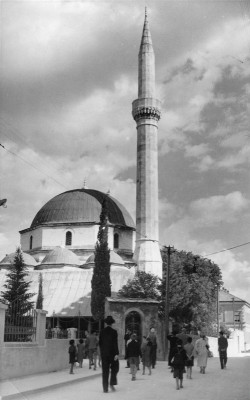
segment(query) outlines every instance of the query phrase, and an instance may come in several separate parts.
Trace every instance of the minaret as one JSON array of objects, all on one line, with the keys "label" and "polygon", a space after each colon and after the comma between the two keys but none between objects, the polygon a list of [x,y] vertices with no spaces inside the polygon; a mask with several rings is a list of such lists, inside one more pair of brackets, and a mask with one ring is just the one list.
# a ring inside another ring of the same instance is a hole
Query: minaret
[{"label": "minaret", "polygon": [[160,118],[160,101],[155,98],[155,60],[150,31],[147,16],[147,10],[145,10],[145,18],[138,60],[138,99],[132,102],[132,114],[137,126],[137,162],[136,207],[136,242],[134,255],[134,259],[137,264],[139,270],[152,273],[162,278],[162,260],[159,245],[158,208],[158,141],[157,137],[158,131],[158,122]]}]

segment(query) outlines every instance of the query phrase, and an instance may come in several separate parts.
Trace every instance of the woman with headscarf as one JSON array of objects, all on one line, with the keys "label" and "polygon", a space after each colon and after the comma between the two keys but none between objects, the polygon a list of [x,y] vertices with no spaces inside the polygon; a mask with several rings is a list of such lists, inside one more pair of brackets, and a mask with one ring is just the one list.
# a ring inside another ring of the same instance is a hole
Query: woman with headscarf
[{"label": "woman with headscarf", "polygon": [[197,356],[197,366],[200,367],[200,373],[205,374],[205,369],[207,365],[208,352],[209,348],[208,340],[205,334],[206,333],[201,332],[200,334],[200,338],[196,341],[195,346],[195,353]]}]

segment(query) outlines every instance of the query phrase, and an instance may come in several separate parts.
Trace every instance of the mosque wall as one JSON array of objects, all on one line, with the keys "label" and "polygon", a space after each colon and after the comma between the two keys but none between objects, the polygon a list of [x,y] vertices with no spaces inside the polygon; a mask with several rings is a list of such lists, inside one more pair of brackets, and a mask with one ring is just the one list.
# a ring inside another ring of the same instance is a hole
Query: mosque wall
[{"label": "mosque wall", "polygon": [[33,249],[41,246],[43,234],[43,230],[42,228],[38,228],[28,232],[22,233],[20,236],[20,241],[21,247],[24,252],[30,250],[30,237],[32,236],[33,238],[32,243],[32,247]]}]

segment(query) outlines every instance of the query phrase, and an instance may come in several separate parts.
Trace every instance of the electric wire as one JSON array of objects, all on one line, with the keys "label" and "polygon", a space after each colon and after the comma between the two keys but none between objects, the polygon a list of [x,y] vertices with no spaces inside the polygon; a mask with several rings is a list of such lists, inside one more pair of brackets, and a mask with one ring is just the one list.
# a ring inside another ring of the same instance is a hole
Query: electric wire
[{"label": "electric wire", "polygon": [[23,158],[12,151],[8,149],[3,145],[0,142],[0,146],[9,153],[23,161],[23,162],[37,170],[39,172],[46,176],[50,179],[52,180],[59,185],[63,187],[67,190],[70,189],[68,188],[60,182],[58,181],[54,178],[38,168],[35,165],[28,161]]}]

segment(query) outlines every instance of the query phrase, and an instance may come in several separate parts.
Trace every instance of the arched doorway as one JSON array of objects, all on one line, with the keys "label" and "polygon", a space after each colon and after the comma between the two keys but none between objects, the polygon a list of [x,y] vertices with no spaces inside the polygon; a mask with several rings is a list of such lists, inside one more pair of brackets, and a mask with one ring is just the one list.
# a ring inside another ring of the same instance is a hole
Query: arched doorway
[{"label": "arched doorway", "polygon": [[138,337],[139,342],[141,343],[142,339],[141,319],[139,312],[135,311],[130,311],[126,317],[125,322],[125,330],[126,332],[128,328],[132,333],[136,333]]}]

